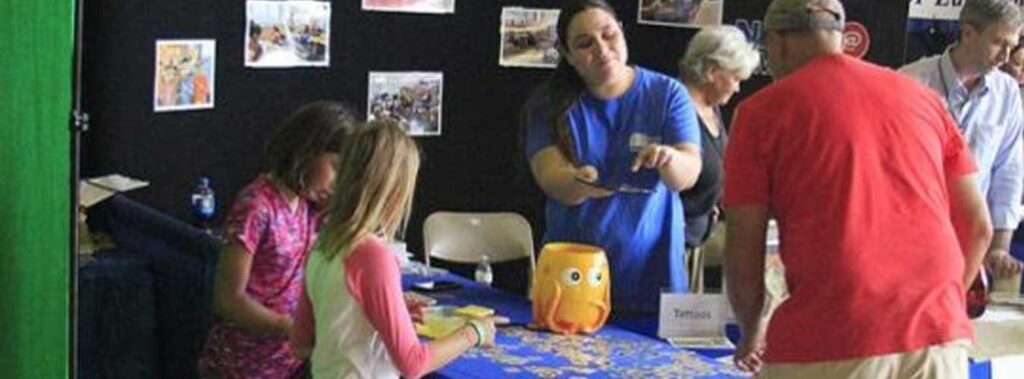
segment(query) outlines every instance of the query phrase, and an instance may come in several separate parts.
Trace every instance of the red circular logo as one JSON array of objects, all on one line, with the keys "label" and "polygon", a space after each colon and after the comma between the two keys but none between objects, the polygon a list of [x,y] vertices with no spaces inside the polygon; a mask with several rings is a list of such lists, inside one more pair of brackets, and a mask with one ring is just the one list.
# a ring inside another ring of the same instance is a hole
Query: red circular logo
[{"label": "red circular logo", "polygon": [[870,46],[870,37],[867,28],[858,22],[850,21],[845,24],[843,35],[843,51],[847,54],[859,58],[863,58],[866,54]]}]

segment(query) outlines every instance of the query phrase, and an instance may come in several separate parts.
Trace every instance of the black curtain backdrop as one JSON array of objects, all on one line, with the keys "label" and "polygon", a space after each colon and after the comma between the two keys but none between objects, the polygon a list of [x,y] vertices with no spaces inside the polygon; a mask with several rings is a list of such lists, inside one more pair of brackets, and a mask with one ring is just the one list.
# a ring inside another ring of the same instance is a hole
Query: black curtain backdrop
[{"label": "black curtain backdrop", "polygon": [[[425,154],[407,239],[411,251],[422,254],[422,220],[436,210],[517,212],[529,218],[538,241],[543,234],[543,196],[528,173],[519,140],[518,111],[532,88],[549,76],[549,70],[498,67],[499,20],[502,7],[559,8],[560,0],[457,0],[455,15],[362,12],[359,0],[332,1],[330,68],[246,69],[242,64],[245,22],[245,1],[156,0],[152,1],[109,0],[87,3],[84,58],[85,110],[92,115],[92,129],[84,136],[83,163],[86,177],[116,172],[150,181],[150,187],[133,192],[129,196],[186,221],[189,216],[189,196],[199,176],[209,175],[217,194],[219,220],[235,197],[236,192],[264,169],[262,145],[274,125],[302,104],[322,98],[347,102],[361,113],[365,112],[368,71],[444,71],[443,135],[417,138]],[[215,109],[158,113],[152,111],[155,39],[216,39]],[[624,22],[631,62],[672,75],[676,73],[675,63],[696,30],[636,24],[637,0],[611,0]],[[865,59],[895,68],[902,63],[908,1],[864,0],[845,2],[849,20],[859,22],[868,28],[872,44]],[[752,39],[759,40],[766,0],[725,0],[724,23],[740,26]],[[769,82],[768,77],[758,76],[745,83],[738,100]]]}]

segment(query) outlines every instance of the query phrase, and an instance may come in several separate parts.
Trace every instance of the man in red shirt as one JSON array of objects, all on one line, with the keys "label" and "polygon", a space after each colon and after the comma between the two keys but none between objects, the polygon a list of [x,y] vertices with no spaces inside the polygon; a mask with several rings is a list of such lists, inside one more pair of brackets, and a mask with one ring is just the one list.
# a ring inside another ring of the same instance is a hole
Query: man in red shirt
[{"label": "man in red shirt", "polygon": [[[930,90],[896,72],[841,54],[844,9],[838,0],[774,0],[765,15],[767,62],[777,81],[739,104],[725,161],[726,178],[724,200],[728,223],[725,269],[729,280],[728,295],[744,334],[735,358],[739,367],[770,377],[830,378],[931,377],[921,373],[967,378],[966,345],[974,335],[965,313],[965,289],[977,273],[992,231],[986,207],[972,179],[975,168],[970,153],[939,98]],[[775,310],[767,326],[763,321],[765,232],[769,215],[777,218],[789,297]]]}]

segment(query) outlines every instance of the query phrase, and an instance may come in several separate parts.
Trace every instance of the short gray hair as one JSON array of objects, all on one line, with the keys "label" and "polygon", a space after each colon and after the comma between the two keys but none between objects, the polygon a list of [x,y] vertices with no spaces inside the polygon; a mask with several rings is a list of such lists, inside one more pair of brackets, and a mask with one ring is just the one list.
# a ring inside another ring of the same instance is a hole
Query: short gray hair
[{"label": "short gray hair", "polygon": [[960,13],[959,20],[961,25],[967,24],[972,26],[980,32],[994,23],[1003,22],[1013,27],[1020,27],[1022,23],[1020,6],[1011,0],[966,0]]},{"label": "short gray hair", "polygon": [[744,33],[734,26],[729,25],[707,26],[697,33],[690,41],[685,53],[678,63],[679,72],[684,82],[699,84],[706,82],[705,72],[712,67],[717,67],[724,70],[737,73],[741,79],[747,80],[760,63],[760,54],[757,48],[748,41]]}]

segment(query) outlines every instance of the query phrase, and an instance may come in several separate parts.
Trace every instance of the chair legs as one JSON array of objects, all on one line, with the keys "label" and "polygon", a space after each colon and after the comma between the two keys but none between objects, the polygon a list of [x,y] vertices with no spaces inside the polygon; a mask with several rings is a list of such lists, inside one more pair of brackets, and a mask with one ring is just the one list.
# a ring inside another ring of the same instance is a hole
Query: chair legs
[{"label": "chair legs", "polygon": [[687,268],[689,275],[689,288],[691,293],[698,294],[704,293],[704,250],[700,247],[696,247],[692,248],[687,248],[685,256],[685,267]]}]

